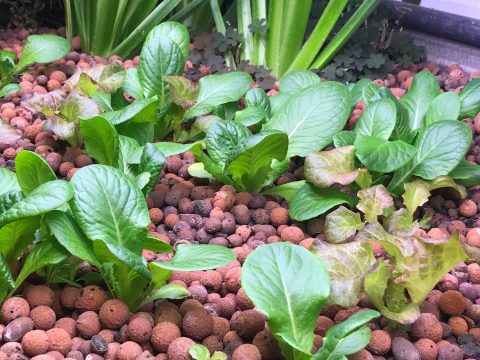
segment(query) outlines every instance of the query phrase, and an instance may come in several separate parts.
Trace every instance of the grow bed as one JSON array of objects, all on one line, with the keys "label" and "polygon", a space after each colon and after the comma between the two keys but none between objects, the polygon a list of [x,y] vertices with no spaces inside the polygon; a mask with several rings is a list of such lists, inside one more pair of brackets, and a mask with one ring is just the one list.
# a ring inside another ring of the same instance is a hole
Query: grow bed
[{"label": "grow bed", "polygon": [[[67,268],[54,268],[58,273],[39,272],[30,275],[12,298],[4,302],[1,309],[0,342],[0,359],[112,359],[127,360],[152,358],[178,360],[189,359],[188,350],[195,342],[203,344],[212,352],[224,352],[232,360],[281,359],[280,349],[261,313],[246,295],[241,282],[242,266],[253,251],[267,244],[291,243],[290,251],[295,253],[316,246],[326,246],[325,216],[305,221],[294,221],[289,214],[289,203],[270,188],[263,194],[235,190],[233,186],[209,179],[192,177],[190,173],[204,175],[199,167],[188,168],[199,160],[199,146],[185,146],[178,154],[167,157],[147,199],[150,236],[178,248],[182,244],[194,242],[231,248],[236,258],[227,265],[214,270],[186,272],[173,269],[169,282],[171,295],[181,298],[190,292],[189,299],[149,301],[134,314],[123,301],[113,299],[92,264],[83,263],[76,274],[68,274]],[[16,171],[25,175],[38,171],[32,182],[36,184],[43,176],[50,180],[49,166],[60,179],[72,180],[77,194],[71,202],[78,211],[82,211],[82,204],[95,203],[95,198],[81,199],[81,191],[110,176],[108,170],[91,164],[108,162],[108,150],[94,151],[70,146],[51,131],[43,131],[47,118],[25,106],[34,96],[70,86],[67,81],[78,68],[87,69],[113,61],[127,69],[137,67],[139,60],[101,59],[81,54],[75,43],[74,50],[56,63],[32,66],[19,82],[21,91],[6,98],[0,107],[0,114],[15,131],[9,135],[16,141],[1,145],[0,167],[16,169],[15,158],[20,153]],[[373,333],[367,348],[348,358],[353,359],[472,359],[480,356],[480,299],[480,267],[476,261],[459,264],[439,282],[420,306],[421,316],[411,325],[400,325],[383,316],[368,323]],[[424,238],[441,239],[459,233],[460,240],[475,249],[480,247],[480,224],[478,220],[479,191],[473,186],[462,199],[462,188],[433,190],[433,196],[418,209],[412,208],[416,219],[431,216],[430,228],[418,231]],[[444,90],[457,92],[479,73],[466,75],[457,64],[443,70],[431,63],[413,65],[408,69],[400,69],[383,80],[375,79],[376,85],[389,88],[400,99],[411,86],[414,74],[420,71],[432,72]],[[315,351],[320,348],[327,330],[362,309],[375,309],[373,302],[363,295],[358,305],[345,308],[337,305],[325,306],[315,325],[314,335],[306,336]],[[319,295],[320,288],[309,289],[321,278],[322,268],[312,273],[309,261],[298,264],[302,272],[285,287],[301,285],[299,297]],[[286,185],[305,180],[304,159],[292,156],[288,168],[275,179],[274,186]],[[464,120],[474,137],[465,159],[473,163],[480,163],[480,116]],[[0,32],[0,48],[19,53],[28,34],[24,31]],[[172,261],[172,255],[153,250],[142,251],[145,261],[155,263]],[[349,118],[346,129],[353,129],[365,108],[365,103],[359,100]],[[265,260],[248,276],[274,276],[273,270]],[[105,203],[120,195],[113,183],[99,189],[106,192]],[[59,227],[49,229],[60,239],[68,230],[61,222]],[[385,256],[385,250],[373,241],[375,257]],[[208,253],[204,258],[190,259],[209,263]],[[32,151],[47,161],[43,164],[39,157],[21,150]],[[96,215],[95,206],[84,211]],[[40,253],[37,261],[50,261]],[[132,292],[139,291],[134,279]],[[125,166],[125,171],[133,171],[134,166]],[[300,214],[307,211],[300,202]],[[85,174],[99,172],[89,179]],[[353,257],[352,266],[361,259]],[[44,277],[52,280],[46,287]],[[101,128],[95,127],[90,131],[101,132]],[[305,303],[306,312],[312,303]],[[278,92],[276,87],[269,95]]]}]

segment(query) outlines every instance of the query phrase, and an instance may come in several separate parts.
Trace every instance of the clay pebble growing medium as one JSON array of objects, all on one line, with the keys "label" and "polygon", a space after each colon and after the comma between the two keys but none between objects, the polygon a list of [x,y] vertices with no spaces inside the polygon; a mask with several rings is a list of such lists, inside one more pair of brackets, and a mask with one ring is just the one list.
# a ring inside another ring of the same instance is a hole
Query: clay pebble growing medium
[{"label": "clay pebble growing medium", "polygon": [[[211,351],[224,351],[232,360],[281,359],[280,350],[268,327],[265,317],[256,311],[241,287],[241,267],[247,256],[258,246],[280,241],[288,241],[308,248],[318,238],[323,239],[323,219],[316,219],[303,223],[292,222],[288,215],[288,204],[281,198],[240,192],[216,182],[190,178],[187,169],[196,159],[190,152],[168,158],[157,184],[147,200],[151,221],[150,234],[171,244],[184,242],[216,244],[232,248],[238,260],[222,268],[208,271],[182,272],[174,271],[170,282],[186,287],[193,294],[191,299],[175,302],[159,301],[132,315],[122,301],[113,299],[99,286],[51,288],[41,285],[26,286],[23,292],[3,303],[0,310],[0,359],[18,359],[53,360],[65,358],[78,360],[191,359],[187,349],[196,342],[201,343]],[[384,317],[371,323],[372,337],[368,347],[349,359],[450,360],[479,358],[480,352],[480,266],[474,263],[459,265],[443,278],[422,306],[422,314],[410,329],[392,327]],[[127,68],[138,66],[138,57],[124,61],[115,56],[107,60],[80,53],[77,38],[72,53],[52,64],[36,65],[18,81],[23,90],[3,100],[0,106],[0,116],[22,136],[14,145],[0,144],[0,167],[14,168],[15,155],[22,149],[32,150],[43,156],[59,177],[69,180],[77,169],[91,164],[92,160],[80,148],[70,148],[42,128],[45,118],[40,114],[34,114],[20,106],[20,102],[31,97],[33,93],[44,93],[61,87],[77,67],[92,67],[115,60]],[[432,228],[427,234],[432,237],[440,237],[459,230],[462,240],[480,249],[480,222],[478,212],[480,201],[480,187],[470,189],[468,198],[462,201],[455,191],[436,192],[419,213],[432,215]],[[389,88],[399,98],[410,87],[413,74],[421,70],[433,72],[445,90],[457,91],[471,79],[480,76],[479,72],[468,75],[456,64],[441,72],[435,64],[413,65],[375,83]],[[337,306],[327,306],[318,318],[313,347],[318,349],[328,329],[362,308],[343,309]],[[0,49],[20,54],[26,31],[0,30]],[[480,163],[480,116],[465,120],[474,134],[474,139],[466,160]],[[289,170],[278,179],[277,185],[303,179],[303,163],[292,161]],[[171,256],[144,250],[146,261],[169,261]],[[366,106],[361,102],[355,108],[347,126],[352,128]],[[39,29],[41,32],[63,34],[64,30]],[[366,298],[360,305],[371,306]]]}]

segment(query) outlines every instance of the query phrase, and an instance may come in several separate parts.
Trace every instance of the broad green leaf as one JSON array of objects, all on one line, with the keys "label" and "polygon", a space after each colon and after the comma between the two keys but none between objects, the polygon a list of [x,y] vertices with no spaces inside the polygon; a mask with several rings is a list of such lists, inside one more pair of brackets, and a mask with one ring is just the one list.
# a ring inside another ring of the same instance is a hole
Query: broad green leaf
[{"label": "broad green leaf", "polygon": [[134,98],[134,99],[139,100],[144,98],[142,86],[141,86],[138,74],[138,68],[130,68],[126,70],[126,75],[125,80],[123,84],[123,90],[128,94]]},{"label": "broad green leaf", "polygon": [[[125,136],[119,134],[119,152],[118,169],[129,175],[133,175],[130,168],[131,160],[130,160],[140,147],[138,143],[135,139]],[[143,148],[138,154],[138,161],[135,163],[139,164],[143,150]]]},{"label": "broad green leaf", "polygon": [[324,213],[334,207],[342,204],[347,203],[353,206],[356,204],[356,199],[343,193],[340,191],[333,188],[317,188],[307,182],[298,191],[290,204],[289,213],[291,218],[295,220],[302,221],[314,218]]},{"label": "broad green leaf", "polygon": [[73,188],[68,182],[61,180],[56,180],[44,183],[32,191],[22,200],[13,205],[12,207],[0,215],[0,228],[9,223],[29,217],[33,217],[42,214],[60,207],[71,199],[73,195]]},{"label": "broad green leaf", "polygon": [[403,201],[406,207],[410,214],[413,214],[417,208],[427,202],[430,195],[429,183],[421,179],[417,179],[404,185],[405,192],[402,195]]},{"label": "broad green leaf", "polygon": [[230,121],[220,121],[222,122],[217,122],[210,126],[205,137],[205,146],[208,152],[209,157],[217,164],[222,167],[226,165],[229,161],[237,156],[242,150],[240,145],[251,135],[251,132],[243,125]]},{"label": "broad green leaf", "polygon": [[465,118],[469,117],[474,119],[480,111],[480,79],[474,79],[465,85],[465,86],[460,93],[460,99],[461,105],[460,114],[460,118]]},{"label": "broad green leaf", "polygon": [[[187,151],[194,153],[197,158],[201,157],[202,150],[202,146],[200,142],[196,142],[192,143],[182,144],[171,142],[158,142],[152,144],[166,157],[183,153]],[[140,147],[132,151],[128,159],[129,163],[134,164],[140,164],[141,156],[143,152],[143,147]]]},{"label": "broad green leaf", "polygon": [[464,157],[471,143],[472,137],[471,129],[466,125],[457,121],[439,121],[421,130],[415,142],[417,153],[413,159],[403,167],[396,171],[392,180],[389,185],[390,191],[397,191],[413,174],[427,180],[431,180],[439,176],[446,175],[450,173],[460,162]]},{"label": "broad green leaf", "polygon": [[425,126],[425,116],[431,103],[440,93],[440,86],[434,75],[428,72],[419,72],[414,76],[413,81],[408,92],[400,99],[400,103],[408,110],[409,127],[412,131],[420,129]]},{"label": "broad green leaf", "polygon": [[268,116],[270,115],[271,111],[270,99],[262,88],[253,88],[249,89],[245,95],[244,103],[246,108],[256,107],[263,109]]},{"label": "broad green leaf", "polygon": [[92,99],[97,102],[97,103],[103,112],[106,112],[113,111],[113,108],[111,102],[111,98],[112,98],[111,94],[108,94],[101,91],[97,91],[92,95]]},{"label": "broad green leaf", "polygon": [[351,96],[346,86],[342,84],[331,82],[323,82],[314,85],[291,97],[279,113],[277,112],[264,124],[263,129],[270,129],[282,131],[288,134],[289,138],[289,144],[288,157],[297,156],[305,156],[310,152],[320,150],[332,143],[333,136],[344,128],[350,114],[351,108]]},{"label": "broad green leaf", "polygon": [[[362,326],[357,330],[347,335],[339,340],[334,349],[329,355],[327,359],[332,360],[338,359],[346,356],[347,355],[352,355],[358,352],[363,349],[369,344],[371,336],[372,330],[367,326]],[[328,342],[326,345],[329,346]]]},{"label": "broad green leaf", "polygon": [[286,134],[278,131],[266,131],[261,133],[251,136],[243,142],[242,147],[244,150],[227,165],[227,170],[236,183],[240,184],[244,191],[257,192],[261,190],[267,180],[272,167],[272,160],[280,161],[284,159],[287,153],[288,147],[288,138]]},{"label": "broad green leaf", "polygon": [[280,80],[279,87],[281,92],[289,95],[298,93],[307,88],[318,83],[321,81],[320,77],[316,74],[310,71],[294,71],[289,73]]},{"label": "broad green leaf", "polygon": [[193,123],[190,131],[189,138],[196,136],[199,134],[203,133],[207,133],[208,130],[211,125],[218,121],[222,121],[220,120],[222,119],[214,115],[204,115],[206,116],[201,116],[196,118],[195,122]]},{"label": "broad green leaf", "polygon": [[336,148],[344,147],[353,145],[356,137],[356,132],[354,131],[348,131],[344,130],[336,134],[333,138],[333,142]]},{"label": "broad green leaf", "polygon": [[358,158],[369,170],[381,173],[388,173],[400,168],[409,162],[415,155],[417,151],[415,147],[400,140],[390,141],[380,138],[358,134],[355,140],[354,145],[356,150],[356,154]]},{"label": "broad green leaf", "polygon": [[148,184],[151,179],[151,174],[147,172],[142,172],[144,173],[141,173],[135,177],[135,183],[138,188],[142,190],[143,190],[146,185]]},{"label": "broad green leaf", "polygon": [[115,128],[118,134],[134,139],[137,143],[143,146],[147,143],[153,142],[154,138],[154,123],[142,123],[129,121],[115,126]]},{"label": "broad green leaf", "polygon": [[192,107],[195,103],[196,94],[196,90],[194,85],[192,81],[187,79],[182,76],[166,76],[163,78],[169,85],[170,94],[172,102],[186,109]]},{"label": "broad green leaf", "polygon": [[76,223],[75,219],[69,214],[56,210],[46,213],[45,221],[52,234],[56,239],[70,254],[90,263],[95,266],[100,266],[100,265],[93,252],[93,243],[87,239]]},{"label": "broad green leaf", "polygon": [[248,127],[262,123],[267,117],[266,111],[261,108],[257,107],[249,107],[235,113],[234,121]]},{"label": "broad green leaf", "polygon": [[44,183],[55,180],[58,180],[54,172],[48,163],[39,155],[30,151],[23,150],[18,153],[15,160],[17,179],[24,195],[27,195]]},{"label": "broad green leaf", "polygon": [[99,164],[115,167],[118,165],[119,149],[119,141],[117,132],[112,124],[102,116],[97,116],[86,120],[80,120],[80,130],[84,139],[84,143],[87,154],[99,162]]},{"label": "broad green leaf", "polygon": [[13,190],[11,191],[0,195],[0,214],[1,214],[12,207],[17,202],[22,200],[23,196],[20,190]]},{"label": "broad green leaf", "polygon": [[363,224],[359,213],[356,213],[342,206],[341,206],[328,214],[325,219],[325,226],[324,233],[327,241],[333,244],[337,244],[343,242],[352,236],[356,234],[356,231],[362,229]]},{"label": "broad green leaf", "polygon": [[161,152],[153,144],[148,143],[144,147],[139,167],[139,173],[148,172],[150,175],[150,180],[142,190],[144,195],[148,195],[153,189],[158,180],[161,171],[165,162],[165,158]]},{"label": "broad green leaf", "polygon": [[16,71],[20,71],[31,64],[38,63],[49,63],[64,57],[71,49],[71,44],[67,39],[54,35],[30,35],[27,39],[22,51],[22,54],[18,63],[15,68]]},{"label": "broad green leaf", "polygon": [[269,99],[271,107],[271,114],[273,115],[277,113],[282,110],[283,110],[284,105],[290,100],[293,95],[285,94],[280,92],[270,97],[269,98]]},{"label": "broad green leaf", "polygon": [[[86,73],[81,73],[81,69],[80,69],[76,71],[79,73],[78,77],[78,81],[75,86],[71,85],[76,92],[77,91],[81,95],[86,96],[92,98],[98,89],[100,87],[94,83],[89,77]],[[73,79],[71,78],[67,81],[71,84],[70,81]]]},{"label": "broad green leaf", "polygon": [[362,90],[362,97],[366,105],[368,106],[375,101],[378,100],[378,95],[379,91],[381,88],[380,86],[372,82],[370,82],[363,85]]},{"label": "broad green leaf", "polygon": [[169,253],[173,252],[173,247],[169,244],[162,240],[155,237],[149,236],[148,236],[144,239],[143,244],[143,249],[154,251],[158,253]]},{"label": "broad green leaf", "polygon": [[[15,285],[15,281],[2,254],[0,254],[0,284],[2,285],[2,289],[4,287],[9,288],[13,288]],[[0,302],[1,301],[5,300],[0,298]]]},{"label": "broad green leaf", "polygon": [[426,113],[425,118],[425,125],[427,126],[435,122],[445,120],[458,120],[459,115],[460,111],[460,98],[456,93],[452,92],[445,92],[434,99],[430,104]]},{"label": "broad green leaf", "polygon": [[188,171],[190,175],[191,176],[197,178],[209,178],[213,179],[214,178],[212,174],[205,170],[205,166],[202,162],[198,162],[193,164],[188,167]]},{"label": "broad green leaf", "polygon": [[0,252],[7,261],[17,261],[19,257],[28,247],[33,241],[35,237],[35,231],[40,227],[40,216],[34,216],[32,217],[26,217],[12,222],[4,226],[0,230]]},{"label": "broad green leaf", "polygon": [[30,275],[36,271],[46,266],[59,264],[68,259],[70,255],[65,249],[52,239],[48,239],[34,246],[33,250],[29,253],[15,282],[15,288],[18,288],[27,278]]},{"label": "broad green leaf", "polygon": [[76,122],[81,118],[87,119],[96,116],[100,114],[100,109],[97,103],[93,100],[74,92],[69,94],[65,99],[60,111],[60,116],[66,121],[71,123]]},{"label": "broad green leaf", "polygon": [[229,72],[229,73],[218,75],[209,75],[200,79],[195,104],[185,115],[185,119],[189,119],[198,116],[205,115],[213,111],[216,106],[227,103],[239,100],[248,90],[252,84],[252,80],[251,76],[243,72]]},{"label": "broad green leaf", "polygon": [[316,320],[328,296],[330,287],[328,273],[320,261],[306,249],[286,242],[261,246],[248,256],[242,269],[242,287],[257,309],[267,316],[270,330],[279,341],[283,352],[290,346],[301,354],[309,354],[312,347]]},{"label": "broad green leaf", "polygon": [[379,222],[373,222],[363,227],[359,232],[357,236],[357,241],[366,242],[373,241],[379,244],[393,257],[412,256],[415,250],[414,246],[415,246],[413,238],[409,237],[396,236],[386,232],[386,231]]},{"label": "broad green leaf", "polygon": [[362,189],[366,189],[372,186],[373,178],[372,176],[366,168],[361,168],[359,169],[358,170],[358,175],[355,181],[358,186]]},{"label": "broad green leaf", "polygon": [[128,121],[136,122],[141,123],[154,123],[157,119],[157,108],[158,100],[156,96],[149,98],[141,99],[134,102],[120,110],[113,111],[109,112],[105,112],[101,115],[114,125],[118,125]]},{"label": "broad green leaf", "polygon": [[313,252],[325,266],[330,276],[330,292],[329,303],[348,307],[356,305],[360,299],[363,291],[363,282],[365,277],[371,270],[375,263],[375,259],[369,244],[365,244],[357,241],[350,243],[333,245],[320,241],[314,243]]},{"label": "broad green leaf", "polygon": [[301,187],[302,188],[305,184],[305,180],[301,180],[299,181],[294,181],[284,184],[273,187],[263,191],[262,194],[267,195],[276,195],[281,197],[291,203],[293,199]]},{"label": "broad green leaf", "polygon": [[17,55],[13,53],[8,51],[0,50],[0,78],[2,79],[6,78],[13,72],[15,64],[16,56]]},{"label": "broad green leaf", "polygon": [[116,62],[113,62],[109,64],[96,67],[78,69],[68,80],[67,84],[85,95],[91,97],[99,88],[103,93],[113,94],[122,86],[125,80],[126,73],[122,65]]},{"label": "broad green leaf", "polygon": [[305,160],[305,179],[318,187],[327,187],[335,184],[348,185],[355,181],[359,171],[355,169],[354,160],[355,156],[354,154],[355,150],[353,146],[347,146],[325,151],[307,153]]},{"label": "broad green leaf", "polygon": [[189,349],[189,354],[196,360],[210,360],[210,353],[209,349],[204,346],[200,344],[193,344]]},{"label": "broad green leaf", "polygon": [[363,88],[368,84],[372,83],[373,82],[369,79],[364,78],[356,82],[350,90],[350,91],[352,95],[352,104],[355,105],[359,103],[363,98]]},{"label": "broad green leaf", "polygon": [[357,208],[364,213],[366,221],[370,223],[375,222],[378,216],[383,214],[384,210],[394,205],[392,197],[386,188],[382,185],[376,185],[366,189],[360,190],[357,194],[360,200],[357,205]]},{"label": "broad green leaf", "polygon": [[142,88],[144,96],[148,98],[157,95],[162,107],[168,102],[167,98],[168,94],[168,84],[163,80],[164,76],[177,75],[183,74],[184,67],[188,56],[190,39],[187,28],[180,23],[170,22],[163,22],[155,27],[149,32],[142,48],[138,69],[138,78]]},{"label": "broad green leaf", "polygon": [[177,284],[169,284],[163,286],[159,289],[155,291],[152,295],[148,296],[150,301],[155,301],[159,299],[172,299],[176,300],[185,298],[191,296],[190,291],[183,287]]},{"label": "broad green leaf", "polygon": [[447,175],[453,178],[459,183],[465,186],[473,186],[480,185],[480,166],[476,164],[469,162],[465,160],[461,160],[460,163]]},{"label": "broad green leaf", "polygon": [[77,171],[71,181],[75,190],[72,205],[72,209],[79,226],[91,241],[101,240],[105,243],[110,251],[116,255],[115,249],[128,249],[134,254],[141,254],[142,246],[142,240],[147,234],[147,226],[150,222],[147,206],[143,195],[130,178],[119,170],[103,165],[90,165]]},{"label": "broad green leaf", "polygon": [[451,178],[447,176],[441,176],[436,178],[430,182],[429,187],[430,191],[441,188],[452,188],[456,190],[460,195],[462,199],[466,198],[467,196],[467,191],[464,186],[458,184]]},{"label": "broad green leaf", "polygon": [[10,83],[12,84],[8,84],[2,87],[0,87],[0,98],[12,94],[21,90],[21,86],[15,83]]},{"label": "broad green leaf", "polygon": [[217,245],[187,245],[183,244],[176,247],[176,252],[171,262],[161,262],[151,263],[150,266],[157,266],[164,269],[182,271],[193,271],[215,269],[226,265],[235,260],[235,255],[230,249]]},{"label": "broad green leaf", "polygon": [[395,211],[391,214],[383,219],[383,226],[387,232],[393,235],[398,236],[414,236],[415,232],[419,227],[419,221],[413,221],[413,217],[411,212],[404,208],[400,209]]},{"label": "broad green leaf", "polygon": [[395,105],[390,99],[381,99],[380,100],[370,103],[363,112],[355,126],[355,132],[359,135],[370,136],[386,140],[388,140],[395,126],[397,113]]},{"label": "broad green leaf", "polygon": [[20,187],[17,180],[15,173],[5,168],[0,168],[0,181],[1,185],[0,190],[0,195],[2,195],[8,193],[12,191],[16,191],[20,190]]},{"label": "broad green leaf", "polygon": [[15,145],[17,141],[21,138],[21,136],[13,127],[8,124],[4,122],[4,121],[0,116],[0,143],[8,145]]}]

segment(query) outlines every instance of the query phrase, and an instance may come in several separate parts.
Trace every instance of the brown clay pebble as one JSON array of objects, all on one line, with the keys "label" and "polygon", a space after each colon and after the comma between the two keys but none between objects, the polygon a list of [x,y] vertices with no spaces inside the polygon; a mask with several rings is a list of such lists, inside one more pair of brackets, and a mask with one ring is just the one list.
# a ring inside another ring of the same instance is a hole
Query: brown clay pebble
[{"label": "brown clay pebble", "polygon": [[236,348],[232,355],[232,360],[261,360],[262,358],[259,350],[256,346],[249,344],[242,344]]},{"label": "brown clay pebble", "polygon": [[55,295],[53,290],[46,286],[40,285],[30,287],[26,292],[25,297],[31,308],[42,305],[49,307],[53,305]]},{"label": "brown clay pebble", "polygon": [[453,335],[458,336],[462,334],[466,334],[468,331],[468,325],[466,321],[461,317],[451,317],[448,321],[448,325],[449,325],[452,331]]},{"label": "brown clay pebble", "polygon": [[436,316],[432,314],[428,313],[422,313],[417,320],[413,323],[411,331],[413,336],[418,339],[427,338],[435,342],[441,341],[443,332],[442,327]]},{"label": "brown clay pebble", "polygon": [[284,241],[288,241],[298,245],[304,238],[304,234],[302,230],[299,228],[295,226],[286,226],[282,231],[280,235],[283,242]]},{"label": "brown clay pebble", "polygon": [[366,348],[373,354],[376,355],[384,355],[388,353],[390,349],[391,345],[391,340],[390,336],[386,331],[380,330],[374,330],[372,332],[370,341]]},{"label": "brown clay pebble", "polygon": [[252,344],[256,346],[260,352],[262,360],[274,360],[280,358],[281,352],[277,342],[269,330],[263,330],[257,334],[253,339]]},{"label": "brown clay pebble", "polygon": [[194,344],[194,341],[189,338],[183,337],[179,337],[169,344],[167,353],[169,360],[192,360],[191,356],[189,355],[189,351],[190,347]]},{"label": "brown clay pebble", "polygon": [[182,323],[182,329],[185,334],[189,337],[197,341],[200,341],[212,334],[213,328],[213,321],[212,317],[206,310],[202,309],[198,309],[187,312],[184,317]]},{"label": "brown clay pebble", "polygon": [[52,308],[47,306],[41,305],[32,309],[30,313],[30,317],[33,321],[36,329],[46,330],[50,329],[54,326],[56,319],[56,315]]},{"label": "brown clay pebble", "polygon": [[374,360],[374,359],[371,353],[368,351],[364,349],[348,357],[349,360]]},{"label": "brown clay pebble", "polygon": [[145,318],[139,317],[132,320],[128,325],[127,332],[127,336],[130,341],[136,342],[140,344],[144,344],[150,340],[152,333],[152,326],[149,320]]},{"label": "brown clay pebble", "polygon": [[446,314],[451,316],[460,315],[465,311],[466,307],[466,301],[463,295],[459,292],[455,290],[448,290],[441,295],[439,299],[438,305],[441,311]]},{"label": "brown clay pebble", "polygon": [[66,286],[62,291],[60,295],[60,301],[62,305],[65,309],[72,310],[75,308],[75,303],[80,293],[81,289],[79,288],[74,287],[70,286]]},{"label": "brown clay pebble", "polygon": [[225,282],[226,289],[230,292],[236,294],[241,287],[241,267],[235,267],[235,268],[228,270],[225,276],[224,282]]},{"label": "brown clay pebble", "polygon": [[159,322],[153,329],[151,337],[151,342],[154,348],[159,352],[167,352],[169,346],[173,341],[181,336],[181,333],[179,327],[172,323],[168,322]]},{"label": "brown clay pebble", "polygon": [[85,287],[81,290],[79,295],[75,303],[75,308],[80,311],[99,311],[102,305],[106,302],[108,298],[106,292],[98,286],[90,285]]},{"label": "brown clay pebble", "polygon": [[198,309],[203,309],[203,307],[201,303],[197,300],[193,299],[188,299],[181,304],[179,309],[182,316],[185,316],[187,312]]},{"label": "brown clay pebble", "polygon": [[448,343],[443,346],[439,347],[438,358],[438,360],[463,360],[463,353],[461,349],[455,344]]},{"label": "brown clay pebble", "polygon": [[58,328],[54,328],[47,331],[46,333],[48,337],[50,346],[49,347],[49,351],[57,351],[64,356],[69,352],[71,345],[71,338],[69,334],[65,330]]},{"label": "brown clay pebble", "polygon": [[282,207],[278,207],[273,209],[272,209],[270,213],[270,219],[271,223],[275,226],[285,225],[288,224],[289,218],[288,210]]},{"label": "brown clay pebble", "polygon": [[142,349],[139,344],[136,343],[131,341],[124,342],[126,343],[121,344],[117,352],[116,353],[116,359],[119,360],[134,360],[142,353]]},{"label": "brown clay pebble", "polygon": [[1,308],[1,317],[5,322],[9,322],[17,318],[22,317],[28,317],[30,312],[30,307],[27,301],[20,297],[13,297],[6,300],[3,304]]},{"label": "brown clay pebble", "polygon": [[79,335],[85,338],[90,339],[94,335],[98,334],[101,328],[100,320],[99,320],[98,316],[95,312],[91,311],[87,311],[79,315],[76,325],[76,329]]},{"label": "brown clay pebble", "polygon": [[128,319],[129,315],[129,310],[127,305],[123,301],[115,299],[105,301],[100,309],[99,313],[99,317],[100,321],[105,328],[110,329],[118,329],[126,323]]},{"label": "brown clay pebble", "polygon": [[202,285],[210,292],[212,291],[217,292],[221,289],[223,278],[222,280],[222,275],[217,271],[213,270],[209,270],[204,272],[200,278],[200,284]]},{"label": "brown clay pebble", "polygon": [[53,326],[56,328],[61,328],[68,332],[71,338],[76,337],[76,320],[73,319],[69,317],[65,317],[56,321],[55,325]]},{"label": "brown clay pebble", "polygon": [[22,343],[23,352],[27,355],[32,357],[38,355],[44,354],[48,351],[49,345],[49,339],[46,332],[42,330],[32,330],[25,334],[22,340],[21,345]]},{"label": "brown clay pebble", "polygon": [[438,349],[436,343],[429,339],[425,338],[417,341],[415,344],[421,356],[421,360],[436,360],[438,356]]},{"label": "brown clay pebble", "polygon": [[20,317],[10,322],[5,328],[3,332],[3,340],[7,342],[20,342],[25,334],[30,331],[34,329],[34,324],[33,320],[27,317]]},{"label": "brown clay pebble", "polygon": [[221,339],[216,336],[209,336],[202,341],[202,345],[203,345],[208,348],[208,349],[212,355],[215,351],[222,351],[223,349],[223,343]]}]

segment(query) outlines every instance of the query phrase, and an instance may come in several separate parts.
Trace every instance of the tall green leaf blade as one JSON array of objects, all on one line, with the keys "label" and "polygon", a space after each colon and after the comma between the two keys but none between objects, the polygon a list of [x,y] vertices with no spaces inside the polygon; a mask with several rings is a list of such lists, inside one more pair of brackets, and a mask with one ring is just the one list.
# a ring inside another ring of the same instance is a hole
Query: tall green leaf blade
[{"label": "tall green leaf blade", "polygon": [[312,151],[317,151],[322,149],[331,143],[334,135],[343,129],[350,114],[351,108],[351,96],[346,86],[342,84],[331,82],[322,82],[306,89],[292,97],[284,106],[281,111],[275,113],[269,121],[264,125],[263,129],[269,129],[278,130],[286,133],[289,137],[289,144],[288,157],[297,156],[303,156]]},{"label": "tall green leaf blade", "polygon": [[16,169],[17,179],[24,195],[28,195],[35,189],[46,182],[56,180],[57,178],[54,172],[48,163],[39,155],[30,151],[23,150],[18,153],[16,157]]},{"label": "tall green leaf blade", "polygon": [[81,169],[74,175],[71,181],[75,190],[72,205],[74,214],[80,227],[91,241],[101,240],[106,243],[111,252],[113,248],[122,248],[129,249],[135,254],[141,254],[143,240],[147,233],[147,226],[150,222],[147,206],[143,195],[130,178],[117,169],[102,165],[92,165]]},{"label": "tall green leaf blade", "polygon": [[54,35],[30,35],[27,39],[22,51],[22,55],[15,69],[19,71],[25,68],[25,67],[34,63],[49,63],[64,57],[71,49],[71,44],[67,39]]},{"label": "tall green leaf blade", "polygon": [[97,160],[99,164],[115,167],[118,165],[119,149],[119,144],[118,135],[113,125],[102,116],[97,116],[86,120],[80,120],[80,129],[84,139],[84,144],[88,155]]},{"label": "tall green leaf blade", "polygon": [[425,116],[425,125],[428,126],[433,123],[438,121],[447,120],[458,120],[460,112],[460,98],[456,93],[452,92],[445,92],[434,99],[430,104]]},{"label": "tall green leaf blade", "polygon": [[307,249],[286,242],[284,243],[276,243],[258,247],[252,254],[247,257],[242,270],[242,288],[258,309],[267,316],[270,329],[276,338],[304,354],[309,354],[312,347],[316,320],[328,296],[330,287],[328,273],[323,265]]},{"label": "tall green leaf blade", "polygon": [[390,136],[395,126],[397,113],[395,105],[390,99],[381,99],[380,100],[373,102],[367,106],[360,117],[355,127],[356,133],[366,136],[371,136],[387,140]]},{"label": "tall green leaf blade", "polygon": [[440,94],[440,87],[438,82],[432,74],[428,72],[420,72],[415,75],[411,86],[406,95],[400,99],[400,103],[407,109],[409,117],[409,127],[411,131],[414,131],[423,128],[425,125],[425,116],[429,107],[431,102]]},{"label": "tall green leaf blade", "polygon": [[461,108],[460,113],[460,118],[465,118],[469,117],[474,119],[480,111],[480,79],[475,79],[466,84],[460,93]]}]

